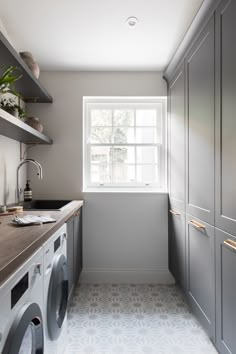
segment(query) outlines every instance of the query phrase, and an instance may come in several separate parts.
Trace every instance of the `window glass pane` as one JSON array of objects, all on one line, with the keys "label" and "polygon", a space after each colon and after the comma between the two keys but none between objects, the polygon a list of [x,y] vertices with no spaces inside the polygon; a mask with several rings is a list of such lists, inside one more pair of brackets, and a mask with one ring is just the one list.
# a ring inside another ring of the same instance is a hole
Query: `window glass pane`
[{"label": "window glass pane", "polygon": [[136,143],[146,143],[150,144],[158,142],[157,141],[156,134],[157,136],[156,128],[137,128],[136,131]]},{"label": "window glass pane", "polygon": [[157,121],[157,143],[162,143],[162,106],[160,105],[158,105],[157,114],[157,118],[158,116]]},{"label": "window glass pane", "polygon": [[92,109],[91,112],[91,125],[94,126],[111,126],[112,124],[112,111],[110,110],[106,110]]},{"label": "window glass pane", "polygon": [[130,128],[119,127],[115,128],[114,129],[114,133],[113,131],[114,137],[114,143],[133,143],[134,141],[134,128]]},{"label": "window glass pane", "polygon": [[147,146],[149,147],[137,147],[137,163],[151,163],[156,164],[158,161],[157,148],[155,147],[151,147]]},{"label": "window glass pane", "polygon": [[139,182],[148,183],[152,183],[157,182],[158,178],[157,171],[157,166],[153,165],[137,165],[137,181]]},{"label": "window glass pane", "polygon": [[134,124],[134,111],[132,110],[114,110],[114,115],[113,122],[114,126],[133,126]]},{"label": "window glass pane", "polygon": [[122,183],[134,182],[135,180],[135,166],[122,164],[115,163],[113,166],[113,182],[116,183]]},{"label": "window glass pane", "polygon": [[101,162],[100,164],[92,164],[91,167],[91,183],[110,183],[111,181],[111,166],[106,164],[106,163]]},{"label": "window glass pane", "polygon": [[89,141],[91,143],[111,143],[112,137],[112,128],[94,127],[92,127],[91,130]]},{"label": "window glass pane", "polygon": [[114,163],[134,163],[135,161],[135,149],[134,147],[124,146],[114,146],[113,149],[113,159]]},{"label": "window glass pane", "polygon": [[92,146],[91,149],[91,162],[93,162],[98,164],[103,163],[108,164],[111,162],[112,158],[112,147],[108,146]]},{"label": "window glass pane", "polygon": [[136,125],[139,126],[156,126],[156,118],[157,120],[156,114],[156,110],[154,109],[138,109],[136,112]]}]

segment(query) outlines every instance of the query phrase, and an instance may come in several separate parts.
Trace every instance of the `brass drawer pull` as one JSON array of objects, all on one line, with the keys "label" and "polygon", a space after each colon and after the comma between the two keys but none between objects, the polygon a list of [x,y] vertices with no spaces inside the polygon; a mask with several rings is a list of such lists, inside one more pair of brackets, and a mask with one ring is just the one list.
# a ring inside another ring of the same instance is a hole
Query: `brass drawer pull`
[{"label": "brass drawer pull", "polygon": [[181,214],[173,210],[169,210],[170,213],[177,216],[181,216],[179,215]]},{"label": "brass drawer pull", "polygon": [[231,249],[235,251],[236,251],[236,242],[232,240],[228,239],[226,240],[224,240],[224,244],[226,245]]},{"label": "brass drawer pull", "polygon": [[205,225],[202,224],[194,220],[190,220],[188,223],[198,229],[206,230],[205,229]]},{"label": "brass drawer pull", "polygon": [[78,211],[74,213],[73,216],[80,216],[80,211]]}]

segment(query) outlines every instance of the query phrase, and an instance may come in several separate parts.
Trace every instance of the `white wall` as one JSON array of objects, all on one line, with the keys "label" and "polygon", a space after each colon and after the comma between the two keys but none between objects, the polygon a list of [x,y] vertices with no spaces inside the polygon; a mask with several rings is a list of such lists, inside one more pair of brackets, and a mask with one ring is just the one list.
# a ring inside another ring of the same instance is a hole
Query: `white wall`
[{"label": "white wall", "polygon": [[44,177],[42,181],[37,180],[33,174],[31,179],[34,198],[78,199],[82,198],[85,200],[83,225],[84,251],[84,262],[83,281],[121,281],[167,282],[172,279],[168,270],[167,244],[168,240],[167,205],[167,194],[124,194],[112,193],[106,194],[82,193],[82,96],[166,96],[166,86],[161,73],[153,72],[44,72],[40,78],[54,99],[54,104],[36,104],[30,106],[31,112],[42,120],[46,131],[53,139],[55,143],[51,146],[42,146],[31,148],[29,156],[35,158],[42,164]]}]

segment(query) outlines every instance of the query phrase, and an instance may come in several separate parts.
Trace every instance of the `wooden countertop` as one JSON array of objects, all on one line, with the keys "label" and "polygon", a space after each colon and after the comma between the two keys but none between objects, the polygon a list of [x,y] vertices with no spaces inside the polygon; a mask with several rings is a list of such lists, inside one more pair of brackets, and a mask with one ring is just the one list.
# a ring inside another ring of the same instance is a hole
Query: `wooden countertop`
[{"label": "wooden countertop", "polygon": [[18,226],[11,223],[13,215],[5,216],[0,216],[0,287],[4,281],[5,282],[10,275],[16,271],[19,266],[20,266],[53,235],[55,231],[61,227],[65,221],[66,221],[83,205],[83,201],[79,200],[75,200],[64,206],[62,210],[32,211],[25,211],[19,215],[29,214],[36,215],[49,215],[57,220],[55,223],[52,223],[40,225],[26,226]]}]

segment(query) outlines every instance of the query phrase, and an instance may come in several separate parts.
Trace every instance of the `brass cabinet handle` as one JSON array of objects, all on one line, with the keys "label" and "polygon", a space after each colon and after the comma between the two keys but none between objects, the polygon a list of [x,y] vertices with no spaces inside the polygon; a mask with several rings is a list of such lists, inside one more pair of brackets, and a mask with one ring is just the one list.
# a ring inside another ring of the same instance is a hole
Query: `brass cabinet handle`
[{"label": "brass cabinet handle", "polygon": [[73,216],[80,216],[80,211],[78,211],[74,213]]},{"label": "brass cabinet handle", "polygon": [[170,213],[177,216],[181,216],[179,215],[181,214],[173,210],[169,210]]},{"label": "brass cabinet handle", "polygon": [[236,242],[230,239],[226,239],[228,240],[224,240],[224,244],[230,248],[231,249],[235,251],[236,251]]},{"label": "brass cabinet handle", "polygon": [[206,230],[205,229],[205,225],[202,224],[194,220],[190,220],[188,223],[198,229]]}]

